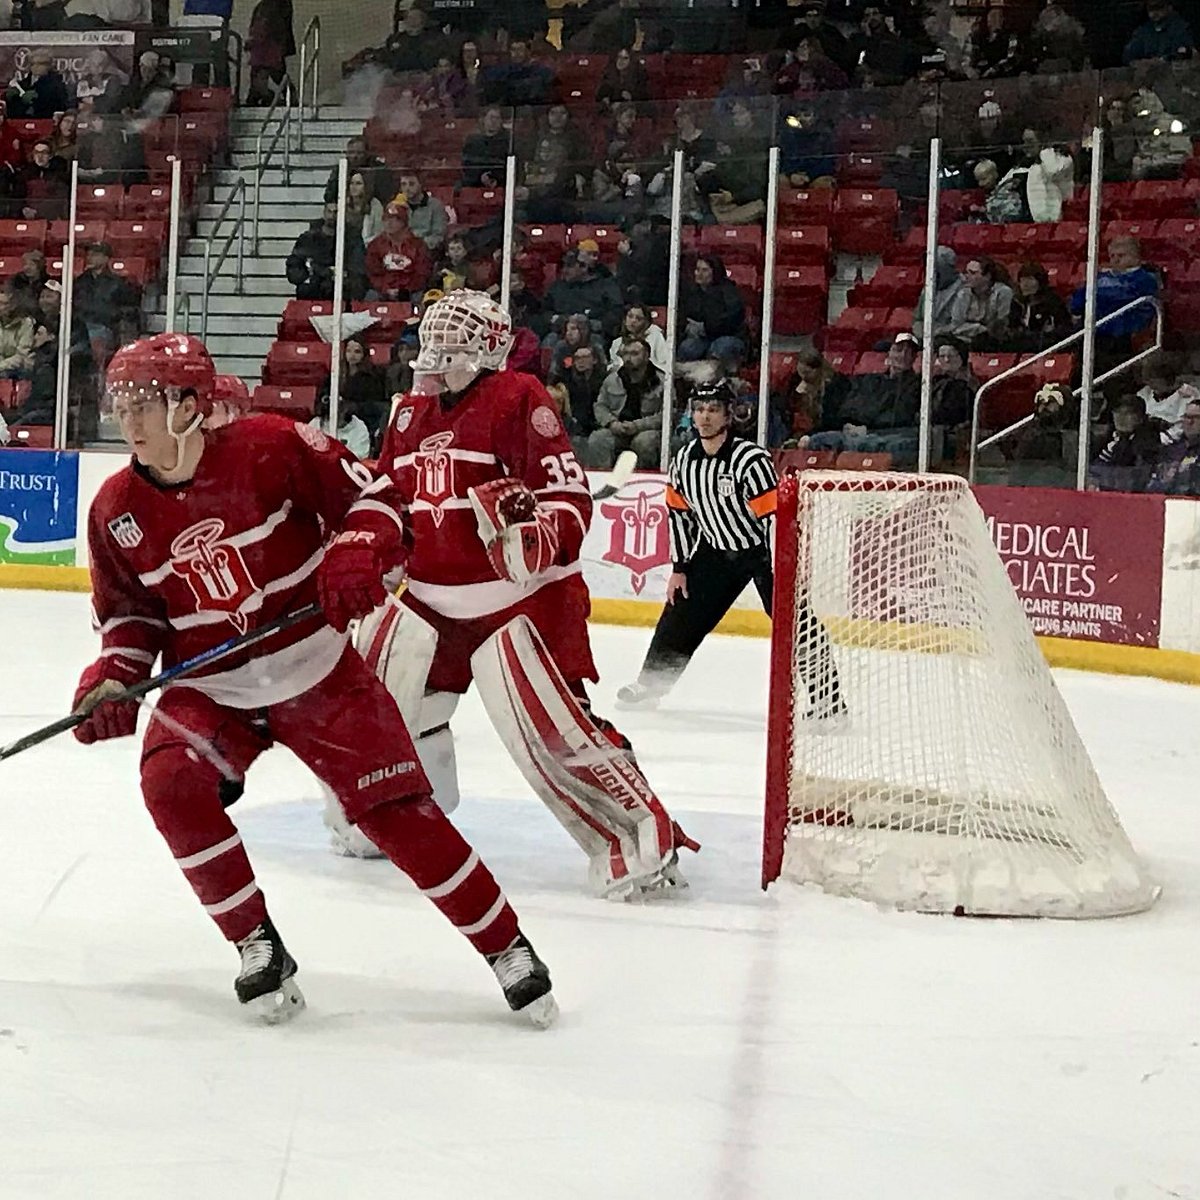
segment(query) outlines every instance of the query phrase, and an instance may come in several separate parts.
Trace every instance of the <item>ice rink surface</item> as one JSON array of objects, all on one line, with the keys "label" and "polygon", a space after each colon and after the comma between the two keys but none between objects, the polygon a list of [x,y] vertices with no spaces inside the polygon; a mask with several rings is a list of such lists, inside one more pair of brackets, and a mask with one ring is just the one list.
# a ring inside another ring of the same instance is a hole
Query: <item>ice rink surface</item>
[{"label": "ice rink surface", "polygon": [[[540,1033],[509,1015],[490,972],[388,863],[339,860],[327,852],[315,780],[282,749],[261,759],[235,812],[276,922],[296,957],[310,1009],[285,1028],[254,1025],[232,997],[237,958],[199,909],[138,801],[134,740],[83,748],[68,735],[0,765],[0,1196],[5,1200],[213,1200],[217,1198],[479,1200],[1200,1200],[1200,689],[1061,672],[1059,682],[1127,831],[1165,887],[1157,907],[1141,917],[1079,924],[965,920],[895,914],[781,885],[764,897],[757,886],[764,745],[766,643],[715,638],[704,647],[679,690],[658,712],[619,718],[669,809],[705,847],[685,864],[693,886],[688,897],[642,906],[603,903],[584,894],[584,859],[523,785],[470,696],[456,719],[464,802],[456,818],[501,879],[553,975],[564,1018],[555,1030]],[[84,596],[0,592],[4,637],[0,743],[65,713],[79,671],[96,653]],[[639,663],[649,631],[595,629],[602,712]],[[937,700],[914,697],[914,721]]]}]

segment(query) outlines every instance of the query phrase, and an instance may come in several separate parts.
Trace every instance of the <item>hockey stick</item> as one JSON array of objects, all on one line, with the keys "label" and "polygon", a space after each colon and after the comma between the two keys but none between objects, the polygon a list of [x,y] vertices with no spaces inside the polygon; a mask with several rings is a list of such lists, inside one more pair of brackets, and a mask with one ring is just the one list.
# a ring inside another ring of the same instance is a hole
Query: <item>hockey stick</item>
[{"label": "hockey stick", "polygon": [[593,500],[601,500],[609,498],[617,493],[628,482],[637,466],[637,455],[632,451],[626,450],[619,455],[610,474],[610,479],[608,483],[592,494]]},{"label": "hockey stick", "polygon": [[[279,631],[320,614],[320,606],[314,603],[283,615],[245,634],[236,636],[186,660],[150,678],[105,698],[102,702],[136,700],[207,665],[253,646]],[[78,726],[88,718],[89,713],[73,713],[0,748],[0,762]]]}]

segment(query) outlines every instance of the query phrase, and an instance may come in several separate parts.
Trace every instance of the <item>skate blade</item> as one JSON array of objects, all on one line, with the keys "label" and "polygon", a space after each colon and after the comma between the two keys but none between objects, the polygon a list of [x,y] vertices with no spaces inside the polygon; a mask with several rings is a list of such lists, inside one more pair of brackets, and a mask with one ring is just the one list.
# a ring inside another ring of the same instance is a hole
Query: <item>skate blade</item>
[{"label": "skate blade", "polygon": [[534,1026],[540,1029],[550,1028],[557,1020],[559,1016],[559,1009],[552,993],[548,992],[519,1010],[521,1014],[526,1016]]},{"label": "skate blade", "polygon": [[294,979],[286,979],[278,991],[266,994],[248,1002],[246,1006],[258,1019],[267,1024],[274,1025],[288,1022],[301,1012],[306,1006],[306,1001]]}]

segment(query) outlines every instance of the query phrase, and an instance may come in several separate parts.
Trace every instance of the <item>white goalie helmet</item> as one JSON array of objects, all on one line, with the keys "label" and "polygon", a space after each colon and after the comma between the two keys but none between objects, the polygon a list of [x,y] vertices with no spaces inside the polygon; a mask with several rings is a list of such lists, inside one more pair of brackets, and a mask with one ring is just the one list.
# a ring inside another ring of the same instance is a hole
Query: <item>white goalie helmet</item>
[{"label": "white goalie helmet", "polygon": [[445,391],[459,392],[465,389],[482,370],[502,370],[513,345],[512,322],[507,310],[483,293],[460,288],[433,302],[424,314],[419,327],[420,351],[413,363],[415,392],[435,394]]}]

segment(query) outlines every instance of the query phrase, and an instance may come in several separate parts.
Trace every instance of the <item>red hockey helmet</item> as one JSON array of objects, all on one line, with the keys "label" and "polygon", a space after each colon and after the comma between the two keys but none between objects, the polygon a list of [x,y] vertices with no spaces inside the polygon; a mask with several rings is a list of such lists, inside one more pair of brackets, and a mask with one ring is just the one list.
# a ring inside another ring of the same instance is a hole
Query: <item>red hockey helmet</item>
[{"label": "red hockey helmet", "polygon": [[215,378],[211,404],[211,413],[205,418],[204,425],[205,429],[215,429],[235,421],[250,410],[251,404],[249,391],[243,380],[237,376],[218,374]]},{"label": "red hockey helmet", "polygon": [[201,341],[189,335],[163,333],[128,344],[118,350],[109,364],[106,377],[106,388],[111,400],[118,393],[157,394],[169,403],[178,403],[187,392],[194,396],[198,412],[205,415],[211,410],[216,373],[211,357]]}]

